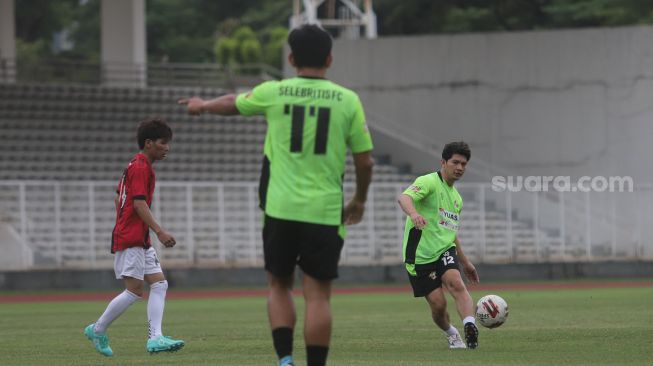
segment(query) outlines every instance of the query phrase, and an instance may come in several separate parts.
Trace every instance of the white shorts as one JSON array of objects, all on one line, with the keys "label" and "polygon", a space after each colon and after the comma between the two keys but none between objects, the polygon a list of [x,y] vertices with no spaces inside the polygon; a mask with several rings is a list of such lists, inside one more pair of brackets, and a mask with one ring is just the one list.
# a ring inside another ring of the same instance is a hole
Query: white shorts
[{"label": "white shorts", "polygon": [[161,273],[162,271],[156,252],[152,247],[147,249],[140,247],[132,247],[115,253],[114,268],[116,279],[122,279],[125,277],[130,277],[143,280],[145,274],[150,274]]}]

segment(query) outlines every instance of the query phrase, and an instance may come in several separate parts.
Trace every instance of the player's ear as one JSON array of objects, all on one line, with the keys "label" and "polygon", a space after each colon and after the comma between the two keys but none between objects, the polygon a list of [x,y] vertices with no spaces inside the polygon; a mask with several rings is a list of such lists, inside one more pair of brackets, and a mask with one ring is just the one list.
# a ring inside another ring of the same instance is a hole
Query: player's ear
[{"label": "player's ear", "polygon": [[292,52],[288,54],[288,60],[291,65],[292,66],[296,68],[297,66],[296,67],[294,56]]},{"label": "player's ear", "polygon": [[329,68],[331,66],[333,59],[332,54],[329,54],[327,57],[325,64],[325,68]]}]

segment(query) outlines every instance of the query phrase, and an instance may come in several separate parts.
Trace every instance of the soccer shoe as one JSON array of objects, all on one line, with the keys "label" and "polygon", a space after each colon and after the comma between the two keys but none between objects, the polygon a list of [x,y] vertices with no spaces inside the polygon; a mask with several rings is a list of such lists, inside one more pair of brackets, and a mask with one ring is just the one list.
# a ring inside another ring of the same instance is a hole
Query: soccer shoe
[{"label": "soccer shoe", "polygon": [[447,336],[447,338],[450,350],[451,349],[466,349],[467,347],[461,338],[459,334],[453,334],[455,335]]},{"label": "soccer shoe", "polygon": [[101,354],[108,357],[112,356],[113,352],[109,345],[109,337],[105,334],[96,334],[94,331],[94,323],[89,325],[84,329],[84,333],[88,339],[92,342],[96,350]]},{"label": "soccer shoe", "polygon": [[286,356],[279,360],[279,366],[295,366],[292,356]]},{"label": "soccer shoe", "polygon": [[174,352],[180,350],[186,343],[182,340],[174,340],[166,336],[161,335],[153,339],[148,339],[146,347],[147,351],[151,353],[168,352]]},{"label": "soccer shoe", "polygon": [[465,338],[467,345],[467,347],[471,349],[475,349],[478,345],[478,337],[479,333],[478,329],[474,323],[469,322],[464,325],[464,328]]}]

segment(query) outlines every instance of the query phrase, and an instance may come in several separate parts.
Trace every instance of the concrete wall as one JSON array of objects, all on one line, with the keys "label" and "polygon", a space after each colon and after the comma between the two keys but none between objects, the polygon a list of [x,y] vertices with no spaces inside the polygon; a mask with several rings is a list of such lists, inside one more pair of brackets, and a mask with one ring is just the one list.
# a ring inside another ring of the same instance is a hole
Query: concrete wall
[{"label": "concrete wall", "polygon": [[[653,278],[653,262],[639,262],[590,262],[518,264],[478,264],[477,269],[483,282],[507,281],[550,280],[618,278]],[[51,270],[49,271],[12,271],[0,272],[0,290],[37,290],[76,289],[97,290],[118,289],[122,287],[122,282],[114,279],[113,270],[86,270],[82,271],[64,270]],[[266,277],[263,268],[205,268],[163,270],[171,286],[181,288],[185,287],[256,286],[262,287],[266,285]],[[389,284],[409,286],[403,264],[393,266],[340,266],[340,278],[335,282],[339,284]]]},{"label": "concrete wall", "polygon": [[653,155],[653,56],[653,27],[600,28],[599,29],[379,38],[375,40],[336,40],[334,47],[334,63],[328,75],[331,79],[357,91],[363,100],[373,132],[400,136],[432,154],[417,156],[402,144],[377,143],[377,153],[392,153],[396,163],[409,162],[418,173],[432,169],[444,143],[463,138],[472,146],[471,180],[487,181],[494,174],[594,176],[628,175],[633,177],[636,184],[653,182],[653,169],[641,169],[641,159]]},{"label": "concrete wall", "polygon": [[21,237],[19,233],[11,225],[1,222],[0,223],[0,251],[3,253],[0,256],[0,267],[4,270],[19,270],[28,269],[33,266],[34,262],[33,258],[34,256],[33,252]]},{"label": "concrete wall", "polygon": [[145,0],[101,0],[101,54],[105,84],[109,86],[137,86],[142,87],[146,86],[146,64],[147,60],[145,8]]},{"label": "concrete wall", "polygon": [[11,83],[15,82],[15,60],[16,56],[15,23],[15,4],[14,0],[0,0],[0,83]]}]

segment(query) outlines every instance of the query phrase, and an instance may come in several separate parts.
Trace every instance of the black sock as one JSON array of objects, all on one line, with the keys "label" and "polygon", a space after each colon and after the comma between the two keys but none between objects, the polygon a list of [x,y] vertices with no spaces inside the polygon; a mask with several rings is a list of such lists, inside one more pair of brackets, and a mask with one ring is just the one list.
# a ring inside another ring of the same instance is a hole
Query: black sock
[{"label": "black sock", "polygon": [[329,347],[325,346],[306,346],[307,360],[307,366],[325,366]]},{"label": "black sock", "polygon": [[280,359],[286,356],[292,355],[293,341],[293,329],[288,327],[281,327],[273,330],[272,333],[274,347],[279,359]]}]

